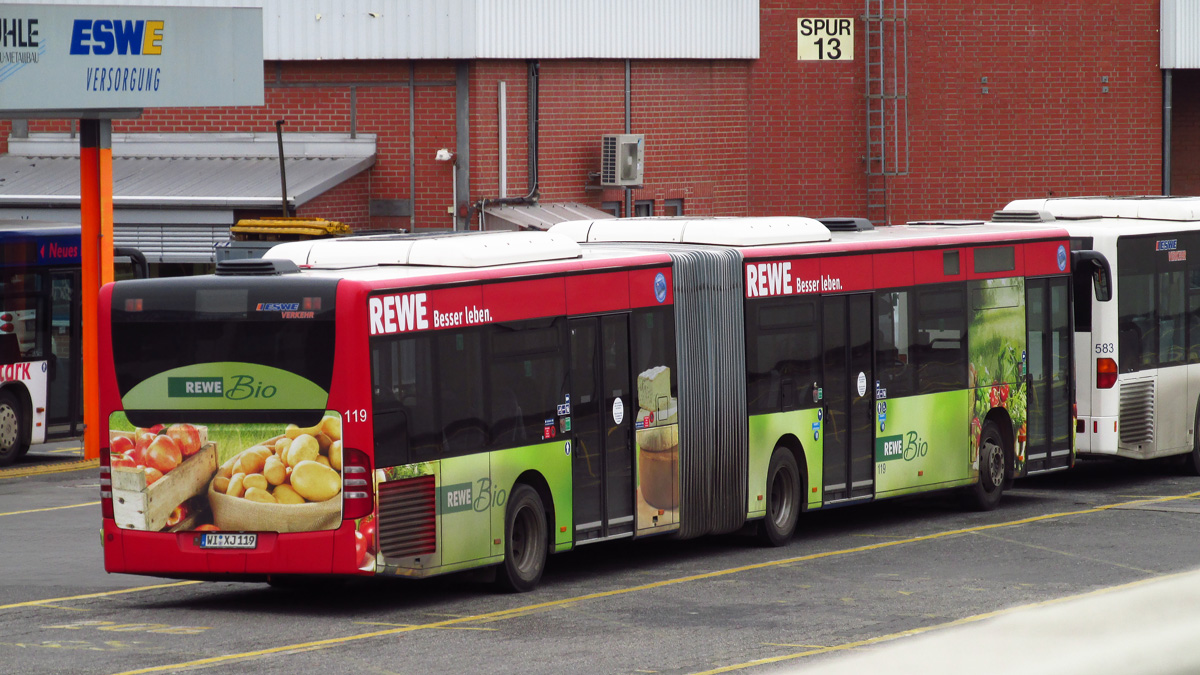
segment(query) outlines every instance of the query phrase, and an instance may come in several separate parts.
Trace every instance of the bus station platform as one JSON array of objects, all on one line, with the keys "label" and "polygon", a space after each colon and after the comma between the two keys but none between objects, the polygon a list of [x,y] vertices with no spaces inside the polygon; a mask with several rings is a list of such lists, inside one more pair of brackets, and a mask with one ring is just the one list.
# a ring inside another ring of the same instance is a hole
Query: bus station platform
[{"label": "bus station platform", "polygon": [[1200,627],[1200,570],[1135,582],[1084,594],[964,619],[945,628],[935,627],[856,648],[854,653],[784,667],[786,672],[803,670],[804,675],[859,675],[866,673],[953,675],[981,671],[994,675],[1128,675],[1132,674],[1179,675],[1200,673],[1200,649],[1196,648]]}]

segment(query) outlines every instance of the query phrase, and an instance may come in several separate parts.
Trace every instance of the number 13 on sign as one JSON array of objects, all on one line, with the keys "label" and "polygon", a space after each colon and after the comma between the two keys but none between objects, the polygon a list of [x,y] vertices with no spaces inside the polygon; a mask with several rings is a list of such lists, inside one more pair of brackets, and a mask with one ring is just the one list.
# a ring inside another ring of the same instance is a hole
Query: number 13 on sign
[{"label": "number 13 on sign", "polygon": [[854,60],[854,18],[797,18],[797,60]]}]

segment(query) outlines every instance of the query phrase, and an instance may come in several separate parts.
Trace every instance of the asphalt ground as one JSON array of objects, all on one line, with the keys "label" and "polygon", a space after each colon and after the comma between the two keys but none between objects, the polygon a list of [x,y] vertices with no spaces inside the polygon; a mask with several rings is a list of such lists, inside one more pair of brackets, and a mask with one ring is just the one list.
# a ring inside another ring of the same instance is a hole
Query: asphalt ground
[{"label": "asphalt ground", "polygon": [[[551,558],[541,587],[530,594],[495,594],[483,573],[459,574],[422,581],[379,579],[282,589],[256,584],[182,582],[103,572],[96,469],[20,475],[0,473],[0,665],[9,673],[295,672],[714,673],[837,668],[863,658],[883,658],[854,672],[960,672],[974,664],[991,672],[1107,672],[1086,657],[1110,651],[1104,663],[1121,663],[1111,650],[1142,652],[1133,663],[1150,667],[1149,657],[1171,652],[1173,635],[1188,634],[1196,594],[1184,587],[1200,555],[1200,479],[1161,463],[1084,462],[1074,471],[1020,481],[996,512],[964,512],[953,495],[910,498],[805,515],[800,536],[782,548],[762,548],[746,536],[728,535],[681,541],[658,539],[587,546]],[[1124,615],[1138,620],[1140,631],[1115,629],[1144,639],[1115,640],[1112,625]],[[51,449],[20,465],[72,468]],[[966,651],[956,665],[940,670],[929,650],[945,659]],[[913,656],[900,653],[927,640],[943,642]],[[1167,584],[1151,598],[1126,595]],[[1032,666],[1017,657],[1039,653]],[[1089,605],[1097,597],[1116,605]],[[1190,672],[1134,669],[1123,672]]]}]

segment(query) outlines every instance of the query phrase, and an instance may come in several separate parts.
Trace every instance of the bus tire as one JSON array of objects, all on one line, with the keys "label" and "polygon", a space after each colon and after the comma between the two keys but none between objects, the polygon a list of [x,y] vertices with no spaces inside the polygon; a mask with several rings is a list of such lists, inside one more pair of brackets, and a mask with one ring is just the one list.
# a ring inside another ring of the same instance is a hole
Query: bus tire
[{"label": "bus tire", "polygon": [[981,432],[979,444],[979,481],[969,489],[969,505],[976,510],[983,511],[993,510],[999,505],[1007,477],[1007,456],[1003,437],[997,424],[990,420],[984,423]]},{"label": "bus tire", "polygon": [[9,466],[28,450],[29,446],[27,430],[23,428],[23,411],[20,404],[14,395],[6,391],[0,391],[0,466]]},{"label": "bus tire", "polygon": [[801,507],[801,476],[795,457],[788,448],[780,446],[775,448],[767,473],[766,486],[766,513],[758,527],[758,535],[761,542],[766,545],[777,547],[787,544],[795,532]]},{"label": "bus tire", "polygon": [[1197,418],[1194,424],[1193,443],[1193,449],[1186,457],[1185,467],[1187,472],[1192,475],[1200,475],[1200,411],[1198,411]]},{"label": "bus tire", "polygon": [[501,590],[508,592],[525,592],[533,590],[538,584],[544,570],[548,552],[549,542],[546,513],[541,498],[535,489],[521,482],[515,486],[510,496],[506,510],[505,519],[504,561],[497,575],[497,583]]}]

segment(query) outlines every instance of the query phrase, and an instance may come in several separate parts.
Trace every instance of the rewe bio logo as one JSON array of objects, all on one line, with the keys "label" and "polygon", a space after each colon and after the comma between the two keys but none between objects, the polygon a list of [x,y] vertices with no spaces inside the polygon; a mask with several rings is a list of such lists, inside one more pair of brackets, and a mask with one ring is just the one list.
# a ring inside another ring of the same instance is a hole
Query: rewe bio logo
[{"label": "rewe bio logo", "polygon": [[883,462],[900,459],[911,461],[928,454],[928,443],[914,431],[910,431],[905,434],[876,438],[876,462]]},{"label": "rewe bio logo", "polygon": [[277,394],[277,387],[260,382],[248,375],[238,375],[228,378],[230,386],[226,386],[226,379],[221,377],[168,377],[168,397],[175,398],[209,397],[216,398],[224,398],[237,401],[249,399],[272,398]]}]

